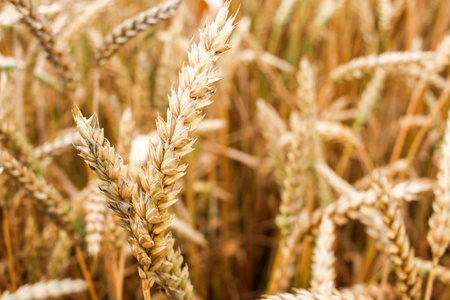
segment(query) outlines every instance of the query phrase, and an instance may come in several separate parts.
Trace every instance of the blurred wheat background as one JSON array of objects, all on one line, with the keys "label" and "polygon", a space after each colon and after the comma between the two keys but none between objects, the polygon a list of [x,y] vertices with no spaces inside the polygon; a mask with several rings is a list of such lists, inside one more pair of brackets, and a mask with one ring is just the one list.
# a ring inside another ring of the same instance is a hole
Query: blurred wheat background
[{"label": "blurred wheat background", "polygon": [[450,256],[446,251],[450,241],[450,99],[450,0],[234,0],[230,3],[219,0],[145,1],[117,0],[0,0],[0,299],[296,299],[450,299]]}]

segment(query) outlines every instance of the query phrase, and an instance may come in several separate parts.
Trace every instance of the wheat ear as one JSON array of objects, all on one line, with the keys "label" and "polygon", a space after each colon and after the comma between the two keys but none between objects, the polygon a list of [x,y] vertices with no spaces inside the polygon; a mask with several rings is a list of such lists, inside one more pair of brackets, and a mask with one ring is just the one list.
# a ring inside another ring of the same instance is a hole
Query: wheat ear
[{"label": "wheat ear", "polygon": [[37,158],[42,159],[56,156],[60,154],[69,149],[73,149],[74,148],[68,148],[80,143],[80,138],[76,128],[72,128],[64,131],[52,141],[48,141],[34,148],[33,154]]},{"label": "wheat ear", "polygon": [[17,10],[22,16],[23,20],[30,29],[31,33],[36,36],[42,46],[47,54],[47,59],[52,63],[63,82],[67,86],[72,87],[71,84],[73,81],[73,68],[66,51],[62,51],[56,47],[56,42],[47,21],[38,12],[30,1],[29,5],[23,0],[10,0],[11,3],[14,4]]},{"label": "wheat ear", "polygon": [[62,196],[54,187],[49,184],[42,178],[38,178],[36,174],[13,157],[7,150],[0,148],[0,165],[8,175],[17,181],[31,196],[37,200],[39,205],[42,206],[43,210],[53,218],[56,224],[66,231],[71,234],[75,234],[75,229],[73,221],[69,213],[70,207],[68,203],[64,200]]},{"label": "wheat ear", "polygon": [[388,52],[378,55],[371,55],[354,59],[336,68],[331,72],[330,77],[334,82],[341,79],[357,79],[362,77],[366,73],[381,68],[387,71],[395,70],[396,68],[409,66],[419,64],[424,65],[435,59],[436,53],[431,51],[405,51],[401,52]]},{"label": "wheat ear", "polygon": [[[147,247],[154,257],[158,258],[164,255],[165,249],[169,249],[164,235],[171,222],[171,217],[168,212],[169,207],[177,201],[176,197],[180,190],[173,190],[174,183],[184,175],[187,165],[179,163],[182,157],[193,150],[192,146],[196,139],[189,138],[189,133],[195,129],[204,116],[201,109],[212,103],[210,99],[214,92],[215,83],[220,79],[217,72],[216,63],[220,56],[230,48],[227,43],[234,28],[234,17],[228,18],[230,1],[227,1],[219,12],[215,20],[206,26],[204,30],[200,32],[200,43],[192,45],[191,50],[188,54],[188,64],[183,67],[179,75],[179,85],[177,89],[173,89],[169,99],[169,107],[167,111],[167,121],[159,116],[156,122],[159,139],[157,144],[150,142],[149,147],[149,160],[139,175],[145,196],[152,201],[148,203],[142,202],[137,209],[138,222],[148,223],[148,236],[155,244]],[[158,213],[158,220],[149,220],[151,209]],[[143,275],[147,276],[149,269],[142,269],[141,277],[144,281]]]},{"label": "wheat ear", "polygon": [[28,300],[30,299],[43,300],[51,298],[60,298],[69,296],[80,293],[86,290],[87,286],[84,280],[76,279],[64,279],[62,280],[52,280],[45,282],[39,282],[32,285],[28,284],[21,287],[16,291],[14,293],[6,292],[0,297],[0,300]]},{"label": "wheat ear", "polygon": [[0,116],[0,144],[6,149],[17,156],[17,158],[27,166],[31,167],[35,171],[40,171],[40,167],[39,160],[33,153],[33,147],[22,133],[13,123],[8,120],[6,120],[6,116],[2,113]]},{"label": "wheat ear", "polygon": [[332,293],[328,295],[314,289],[294,289],[294,293],[281,293],[277,295],[266,295],[264,299],[269,300],[372,300],[373,298],[359,291],[355,292],[348,290],[349,289],[340,291],[335,289],[330,292]]},{"label": "wheat ear", "polygon": [[[80,113],[74,117],[80,134],[82,138],[82,146],[77,147],[85,161],[94,173],[102,182],[100,189],[108,199],[108,205],[121,220],[121,226],[125,231],[133,254],[140,264],[139,273],[144,283],[143,289],[144,295],[149,293],[155,281],[170,295],[178,299],[189,298],[192,291],[188,274],[179,270],[183,260],[179,252],[173,252],[173,239],[170,235],[164,236],[163,241],[159,240],[161,246],[154,249],[155,242],[151,238],[148,231],[148,225],[157,224],[162,228],[170,226],[166,219],[161,218],[150,196],[139,190],[136,183],[129,177],[127,165],[123,164],[123,160],[110,145],[109,141],[104,137],[103,130],[94,118],[86,119]],[[137,213],[142,213],[142,208],[149,208],[145,212],[146,224]],[[162,273],[170,273],[169,278]],[[164,256],[166,250],[170,256]],[[166,279],[171,280],[166,283]]]},{"label": "wheat ear", "polygon": [[180,0],[174,0],[172,1],[168,1],[160,4],[155,7],[141,13],[123,22],[114,28],[111,33],[107,35],[102,45],[98,51],[96,57],[96,64],[100,66],[105,63],[108,58],[115,54],[120,47],[134,37],[140,32],[145,30],[163,20],[171,18],[175,13],[177,8],[181,2]]},{"label": "wheat ear", "polygon": [[119,133],[118,140],[119,142],[117,150],[121,155],[124,160],[124,164],[129,162],[129,158],[131,147],[133,132],[136,126],[130,107],[124,110],[124,111],[121,117],[119,127]]},{"label": "wheat ear", "polygon": [[312,264],[311,270],[312,268],[311,288],[318,291],[326,297],[330,297],[334,289],[334,282],[336,275],[334,269],[335,257],[334,255],[333,244],[335,240],[334,225],[333,221],[329,216],[325,215],[322,219],[320,226],[319,224],[318,234],[315,247],[313,251]]},{"label": "wheat ear", "polygon": [[84,194],[86,198],[84,203],[86,230],[86,238],[87,246],[88,253],[94,257],[97,257],[100,251],[103,240],[103,234],[105,227],[106,200],[98,188],[100,184],[99,180],[95,178],[91,180],[91,181],[82,193]]},{"label": "wheat ear", "polygon": [[406,233],[406,228],[396,200],[392,196],[386,181],[382,181],[380,185],[374,185],[374,189],[377,193],[377,200],[376,205],[382,214],[384,223],[387,230],[387,235],[390,242],[390,247],[388,250],[392,262],[395,266],[396,273],[399,280],[398,285],[398,289],[402,294],[402,299],[419,299],[421,292],[421,279],[418,275],[418,270],[414,260],[414,251],[411,246],[409,239]]},{"label": "wheat ear", "polygon": [[168,122],[159,117],[157,121],[159,140],[158,146],[150,143],[150,159],[140,175],[143,191],[139,191],[127,174],[127,169],[122,159],[109,144],[98,125],[92,118],[87,120],[80,114],[74,117],[83,140],[83,145],[77,149],[97,176],[104,182],[102,189],[109,199],[109,205],[122,219],[122,224],[127,233],[132,252],[140,263],[139,274],[143,282],[144,295],[149,295],[149,291],[154,281],[166,288],[166,292],[177,298],[190,298],[192,290],[189,279],[187,268],[180,269],[183,259],[178,251],[173,250],[173,237],[164,234],[171,222],[171,217],[168,213],[168,208],[175,203],[179,190],[172,190],[173,184],[183,175],[187,165],[178,165],[182,156],[192,151],[191,147],[195,140],[188,137],[189,133],[203,117],[200,109],[211,103],[210,98],[212,96],[214,83],[218,80],[215,64],[220,55],[230,48],[226,43],[233,29],[234,17],[227,20],[229,3],[227,1],[215,20],[200,33],[200,44],[194,44],[189,55],[189,65],[184,66],[180,74],[179,87],[169,98]]},{"label": "wheat ear", "polygon": [[[433,213],[428,222],[430,227],[427,237],[433,256],[433,264],[437,266],[441,257],[442,257],[450,242],[450,117],[447,121],[447,126],[443,142],[441,148],[441,155],[438,166],[439,166],[437,178],[437,186],[434,191],[435,195],[435,200],[432,205],[433,209]],[[431,287],[434,275],[434,270],[433,268],[428,281],[427,292],[431,293]]]}]

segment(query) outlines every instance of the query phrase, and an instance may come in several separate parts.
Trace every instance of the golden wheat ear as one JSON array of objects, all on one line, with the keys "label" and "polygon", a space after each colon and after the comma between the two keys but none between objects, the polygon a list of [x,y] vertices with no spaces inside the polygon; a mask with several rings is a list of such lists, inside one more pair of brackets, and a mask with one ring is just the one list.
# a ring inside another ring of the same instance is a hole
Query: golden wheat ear
[{"label": "golden wheat ear", "polygon": [[17,10],[22,16],[22,20],[29,28],[32,34],[37,38],[47,54],[47,59],[52,63],[66,88],[69,88],[70,92],[74,88],[73,84],[74,80],[73,71],[73,64],[68,55],[68,49],[61,49],[58,45],[49,25],[49,21],[44,18],[36,9],[31,1],[19,0],[9,0],[15,6]]},{"label": "golden wheat ear", "polygon": [[96,57],[96,64],[99,66],[103,65],[107,60],[117,52],[119,48],[133,38],[139,33],[157,24],[161,21],[168,19],[174,16],[177,8],[180,4],[182,0],[172,0],[160,4],[131,18],[126,20],[114,28],[111,33],[107,35],[102,45],[98,51]]}]

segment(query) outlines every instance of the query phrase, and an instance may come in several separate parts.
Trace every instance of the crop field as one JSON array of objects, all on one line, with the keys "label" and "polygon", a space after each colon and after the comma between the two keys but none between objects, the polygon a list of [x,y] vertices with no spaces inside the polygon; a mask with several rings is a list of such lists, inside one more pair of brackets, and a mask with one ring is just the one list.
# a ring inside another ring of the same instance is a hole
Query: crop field
[{"label": "crop field", "polygon": [[0,0],[0,300],[57,299],[125,300],[139,299],[248,300],[337,300],[450,299],[450,125],[450,0]]}]

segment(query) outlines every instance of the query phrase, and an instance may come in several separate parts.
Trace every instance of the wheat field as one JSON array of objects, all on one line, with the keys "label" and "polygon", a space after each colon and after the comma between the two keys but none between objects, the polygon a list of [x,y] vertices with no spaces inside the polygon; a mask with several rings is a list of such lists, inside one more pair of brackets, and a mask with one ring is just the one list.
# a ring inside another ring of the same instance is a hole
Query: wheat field
[{"label": "wheat field", "polygon": [[327,300],[450,299],[450,139],[450,0],[83,0],[0,0],[0,300],[45,299],[158,299],[264,299],[277,300],[314,299]]}]

